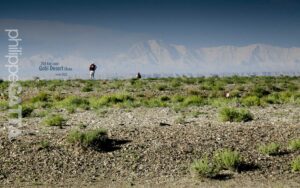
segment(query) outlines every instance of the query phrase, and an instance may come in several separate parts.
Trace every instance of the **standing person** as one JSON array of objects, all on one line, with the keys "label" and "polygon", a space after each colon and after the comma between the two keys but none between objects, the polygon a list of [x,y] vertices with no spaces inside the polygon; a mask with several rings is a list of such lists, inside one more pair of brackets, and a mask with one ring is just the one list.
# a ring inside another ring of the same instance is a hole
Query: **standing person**
[{"label": "standing person", "polygon": [[97,68],[97,66],[93,63],[92,63],[89,68],[90,74],[90,79],[94,79],[95,71]]},{"label": "standing person", "polygon": [[142,77],[139,71],[136,76],[137,79],[141,79]]}]

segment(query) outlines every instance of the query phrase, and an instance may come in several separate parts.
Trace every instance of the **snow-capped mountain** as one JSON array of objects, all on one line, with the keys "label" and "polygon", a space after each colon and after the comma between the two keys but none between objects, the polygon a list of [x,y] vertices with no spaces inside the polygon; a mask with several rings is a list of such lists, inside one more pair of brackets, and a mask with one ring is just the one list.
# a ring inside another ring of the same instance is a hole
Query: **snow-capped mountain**
[{"label": "snow-capped mountain", "polygon": [[106,63],[105,70],[114,72],[116,71],[127,72],[136,72],[138,71],[146,73],[182,73],[186,72],[193,73],[202,73],[247,72],[260,72],[265,71],[269,72],[292,71],[300,71],[300,48],[284,48],[261,44],[255,44],[241,47],[231,46],[225,46],[206,48],[192,49],[182,45],[167,44],[162,41],[152,40],[139,43],[134,45],[125,53],[116,56],[106,61],[110,63]]},{"label": "snow-capped mountain", "polygon": [[[90,56],[82,56],[78,54],[68,54],[63,57],[56,57],[51,54],[37,54],[30,57],[25,57],[20,60],[20,79],[29,79],[35,76],[39,76],[43,78],[56,78],[57,72],[51,71],[40,71],[39,68],[42,62],[58,62],[60,66],[65,66],[70,67],[74,70],[68,73],[68,77],[84,78],[88,77],[88,67],[91,62],[96,63],[98,67],[97,72],[97,76],[104,77],[133,75],[140,71],[143,74],[151,74],[155,73],[162,74],[186,74],[186,73],[207,75],[212,74],[232,73],[267,72],[300,72],[300,48],[285,48],[262,44],[254,44],[240,47],[234,46],[224,46],[205,48],[194,49],[183,45],[172,44],[168,44],[162,41],[156,40],[151,40],[143,42],[137,43],[124,52],[105,59],[99,57],[91,60]],[[1,76],[5,79],[8,75],[7,70],[0,70]]]}]

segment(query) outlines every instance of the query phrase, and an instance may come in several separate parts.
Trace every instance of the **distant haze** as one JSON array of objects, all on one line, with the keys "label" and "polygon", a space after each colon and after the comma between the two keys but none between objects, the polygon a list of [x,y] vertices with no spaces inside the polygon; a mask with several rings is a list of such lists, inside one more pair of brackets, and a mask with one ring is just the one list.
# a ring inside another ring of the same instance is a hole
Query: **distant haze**
[{"label": "distant haze", "polygon": [[125,53],[116,56],[111,59],[106,60],[105,67],[104,69],[110,72],[118,71],[121,72],[126,72],[139,71],[147,73],[191,73],[210,74],[242,72],[270,72],[291,71],[300,70],[300,48],[283,48],[261,44],[254,44],[242,47],[230,46],[224,46],[205,48],[190,48],[183,45],[173,44],[167,44],[161,41],[149,40],[149,41],[136,44]]},{"label": "distant haze", "polygon": [[20,63],[21,67],[21,78],[26,79],[30,79],[34,76],[48,79],[55,78],[64,78],[59,76],[54,75],[59,72],[51,71],[39,71],[40,62],[57,62],[61,65],[73,68],[72,72],[68,72],[68,77],[75,78],[88,78],[88,66],[93,61],[98,67],[96,73],[96,77],[101,78],[114,76],[126,76],[130,75],[134,76],[138,72],[145,74],[188,74],[186,73],[206,75],[213,74],[235,73],[268,72],[296,72],[300,70],[300,48],[285,48],[261,44],[254,44],[240,47],[232,46],[224,46],[205,48],[190,48],[186,46],[177,44],[168,44],[158,40],[149,40],[144,42],[139,42],[123,52],[104,59],[96,59],[90,60],[80,56],[74,57],[70,56],[62,57],[58,57],[48,54],[35,55],[28,58],[23,58]]}]

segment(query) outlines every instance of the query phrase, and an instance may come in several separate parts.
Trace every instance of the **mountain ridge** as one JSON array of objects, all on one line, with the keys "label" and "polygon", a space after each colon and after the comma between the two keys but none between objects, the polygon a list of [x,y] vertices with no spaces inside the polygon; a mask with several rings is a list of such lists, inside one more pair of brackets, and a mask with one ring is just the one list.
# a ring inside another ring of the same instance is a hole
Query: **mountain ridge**
[{"label": "mountain ridge", "polygon": [[300,70],[300,48],[293,47],[287,48],[258,43],[240,47],[238,46],[227,45],[215,47],[201,48],[190,48],[183,45],[173,44],[168,44],[160,40],[149,40],[134,45],[126,52],[116,56],[109,60],[113,65],[122,64],[126,70],[140,71],[149,73],[152,72],[173,72],[209,73],[227,72],[264,71],[285,71]]}]

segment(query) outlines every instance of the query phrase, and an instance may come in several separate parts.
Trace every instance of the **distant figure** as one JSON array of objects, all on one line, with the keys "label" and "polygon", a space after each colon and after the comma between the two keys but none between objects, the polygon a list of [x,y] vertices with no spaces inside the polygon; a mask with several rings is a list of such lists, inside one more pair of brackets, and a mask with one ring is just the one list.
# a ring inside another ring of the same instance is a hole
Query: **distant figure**
[{"label": "distant figure", "polygon": [[141,79],[142,77],[139,71],[136,76],[137,79]]},{"label": "distant figure", "polygon": [[90,74],[90,79],[94,79],[95,71],[97,68],[97,66],[93,63],[92,63],[89,68]]}]

